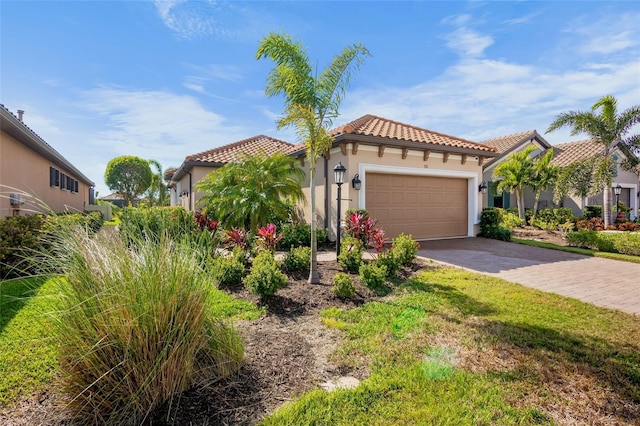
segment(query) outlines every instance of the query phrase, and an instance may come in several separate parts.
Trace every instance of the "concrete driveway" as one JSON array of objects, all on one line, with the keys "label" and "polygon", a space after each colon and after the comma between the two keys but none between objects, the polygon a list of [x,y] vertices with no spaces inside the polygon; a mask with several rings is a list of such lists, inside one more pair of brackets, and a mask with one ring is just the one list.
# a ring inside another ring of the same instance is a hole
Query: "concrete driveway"
[{"label": "concrete driveway", "polygon": [[421,242],[421,248],[418,255],[451,265],[500,278],[529,287],[578,299],[599,306],[615,309],[640,316],[640,264],[585,256],[553,250],[481,238],[461,238],[459,239],[438,240]]}]

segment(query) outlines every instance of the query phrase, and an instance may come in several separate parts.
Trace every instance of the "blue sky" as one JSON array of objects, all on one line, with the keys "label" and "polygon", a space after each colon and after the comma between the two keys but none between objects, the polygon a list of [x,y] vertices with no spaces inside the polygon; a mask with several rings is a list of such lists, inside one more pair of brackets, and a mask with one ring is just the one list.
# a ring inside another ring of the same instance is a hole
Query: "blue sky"
[{"label": "blue sky", "polygon": [[[348,44],[361,41],[372,53],[354,77],[335,126],[369,113],[475,141],[532,129],[543,133],[558,113],[570,110],[587,110],[601,95],[612,94],[618,98],[620,110],[640,102],[640,2],[510,2],[454,1],[428,2],[350,2],[100,1],[0,1],[0,102],[12,111],[25,110],[25,123],[94,181],[101,196],[109,193],[102,177],[108,160],[123,154],[158,160],[164,167],[179,166],[186,156],[262,133],[296,143],[294,131],[276,129],[275,121],[283,109],[282,99],[264,96],[265,79],[273,63],[254,60],[259,40],[270,32],[284,32],[301,41],[320,69]],[[580,139],[560,130],[545,136],[551,144]]]}]

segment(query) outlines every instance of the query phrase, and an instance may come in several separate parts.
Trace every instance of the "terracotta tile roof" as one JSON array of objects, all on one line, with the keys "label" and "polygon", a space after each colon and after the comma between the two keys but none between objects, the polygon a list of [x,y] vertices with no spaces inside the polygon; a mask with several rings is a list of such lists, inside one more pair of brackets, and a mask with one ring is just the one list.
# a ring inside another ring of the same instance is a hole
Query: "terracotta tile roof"
[{"label": "terracotta tile roof", "polygon": [[584,140],[580,141],[565,143],[553,146],[554,150],[554,157],[551,164],[563,167],[567,166],[577,161],[594,156],[603,152],[603,146],[600,144],[592,140]]},{"label": "terracotta tile roof", "polygon": [[176,168],[171,168],[164,171],[164,180],[169,181],[170,181],[173,176],[174,176],[178,169]]},{"label": "terracotta tile roof", "polygon": [[336,137],[347,134],[369,136],[393,139],[412,142],[419,142],[436,145],[469,149],[490,152],[495,152],[494,148],[463,139],[436,132],[430,130],[383,118],[372,115],[365,115],[351,122],[336,128],[329,131],[330,135]]},{"label": "terracotta tile roof", "polygon": [[244,155],[255,155],[263,153],[267,155],[272,155],[278,152],[281,152],[286,154],[290,152],[294,146],[287,142],[263,135],[259,135],[254,137],[246,139],[186,157],[184,162],[194,161],[198,162],[221,163],[227,163],[241,160]]},{"label": "terracotta tile roof", "polygon": [[538,133],[534,130],[529,130],[522,132],[516,133],[491,139],[480,142],[481,144],[490,146],[495,148],[499,154],[507,151],[524,141],[531,140]]}]

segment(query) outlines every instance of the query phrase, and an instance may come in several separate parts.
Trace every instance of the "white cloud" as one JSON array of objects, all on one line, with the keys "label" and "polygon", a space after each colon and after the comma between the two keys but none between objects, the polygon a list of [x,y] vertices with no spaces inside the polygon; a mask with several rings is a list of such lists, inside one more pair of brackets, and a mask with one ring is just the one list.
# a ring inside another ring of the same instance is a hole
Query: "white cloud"
[{"label": "white cloud", "polygon": [[441,21],[442,24],[454,26],[455,30],[441,37],[447,41],[446,46],[453,50],[457,51],[462,57],[481,57],[485,49],[493,44],[494,40],[491,36],[481,34],[469,28],[467,25],[471,23],[472,17],[469,15],[457,15],[447,17]]},{"label": "white cloud", "polygon": [[510,25],[519,25],[527,23],[531,21],[535,18],[541,14],[539,13],[532,13],[516,18],[509,19],[502,22],[503,24]]},{"label": "white cloud", "polygon": [[585,54],[610,54],[620,52],[636,46],[640,45],[640,27],[637,22],[640,22],[640,13],[625,13],[627,14],[612,16],[608,14],[603,14],[598,20],[594,20],[589,16],[581,16],[567,23],[567,27],[563,30],[567,33],[576,35],[578,37],[572,40],[577,46],[580,51]]}]

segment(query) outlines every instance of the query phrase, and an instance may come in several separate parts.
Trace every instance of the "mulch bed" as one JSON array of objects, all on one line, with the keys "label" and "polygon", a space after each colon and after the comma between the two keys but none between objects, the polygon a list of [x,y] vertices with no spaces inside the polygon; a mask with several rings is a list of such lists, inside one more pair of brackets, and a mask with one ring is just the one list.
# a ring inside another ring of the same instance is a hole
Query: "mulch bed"
[{"label": "mulch bed", "polygon": [[[340,343],[340,333],[323,325],[317,313],[329,307],[352,308],[379,297],[353,277],[357,292],[353,299],[346,301],[338,299],[331,290],[333,276],[342,270],[335,261],[317,263],[321,283],[312,285],[307,282],[308,273],[301,273],[291,277],[287,286],[265,302],[268,314],[256,321],[238,321],[235,325],[242,335],[245,343],[245,362],[238,373],[207,388],[194,388],[182,394],[172,410],[164,406],[154,414],[149,423],[155,425],[173,424],[246,425],[255,424],[284,403],[329,380],[347,375],[363,379],[369,374],[364,370],[354,371],[332,365],[328,358]],[[50,425],[70,425],[74,423],[64,408],[64,399],[53,387],[47,390],[41,391],[7,409],[0,411],[0,424],[8,426],[43,424]],[[246,291],[242,286],[227,290],[236,297],[260,304],[260,300]],[[412,268],[402,268],[398,275],[407,277],[427,264],[420,260]]]}]

